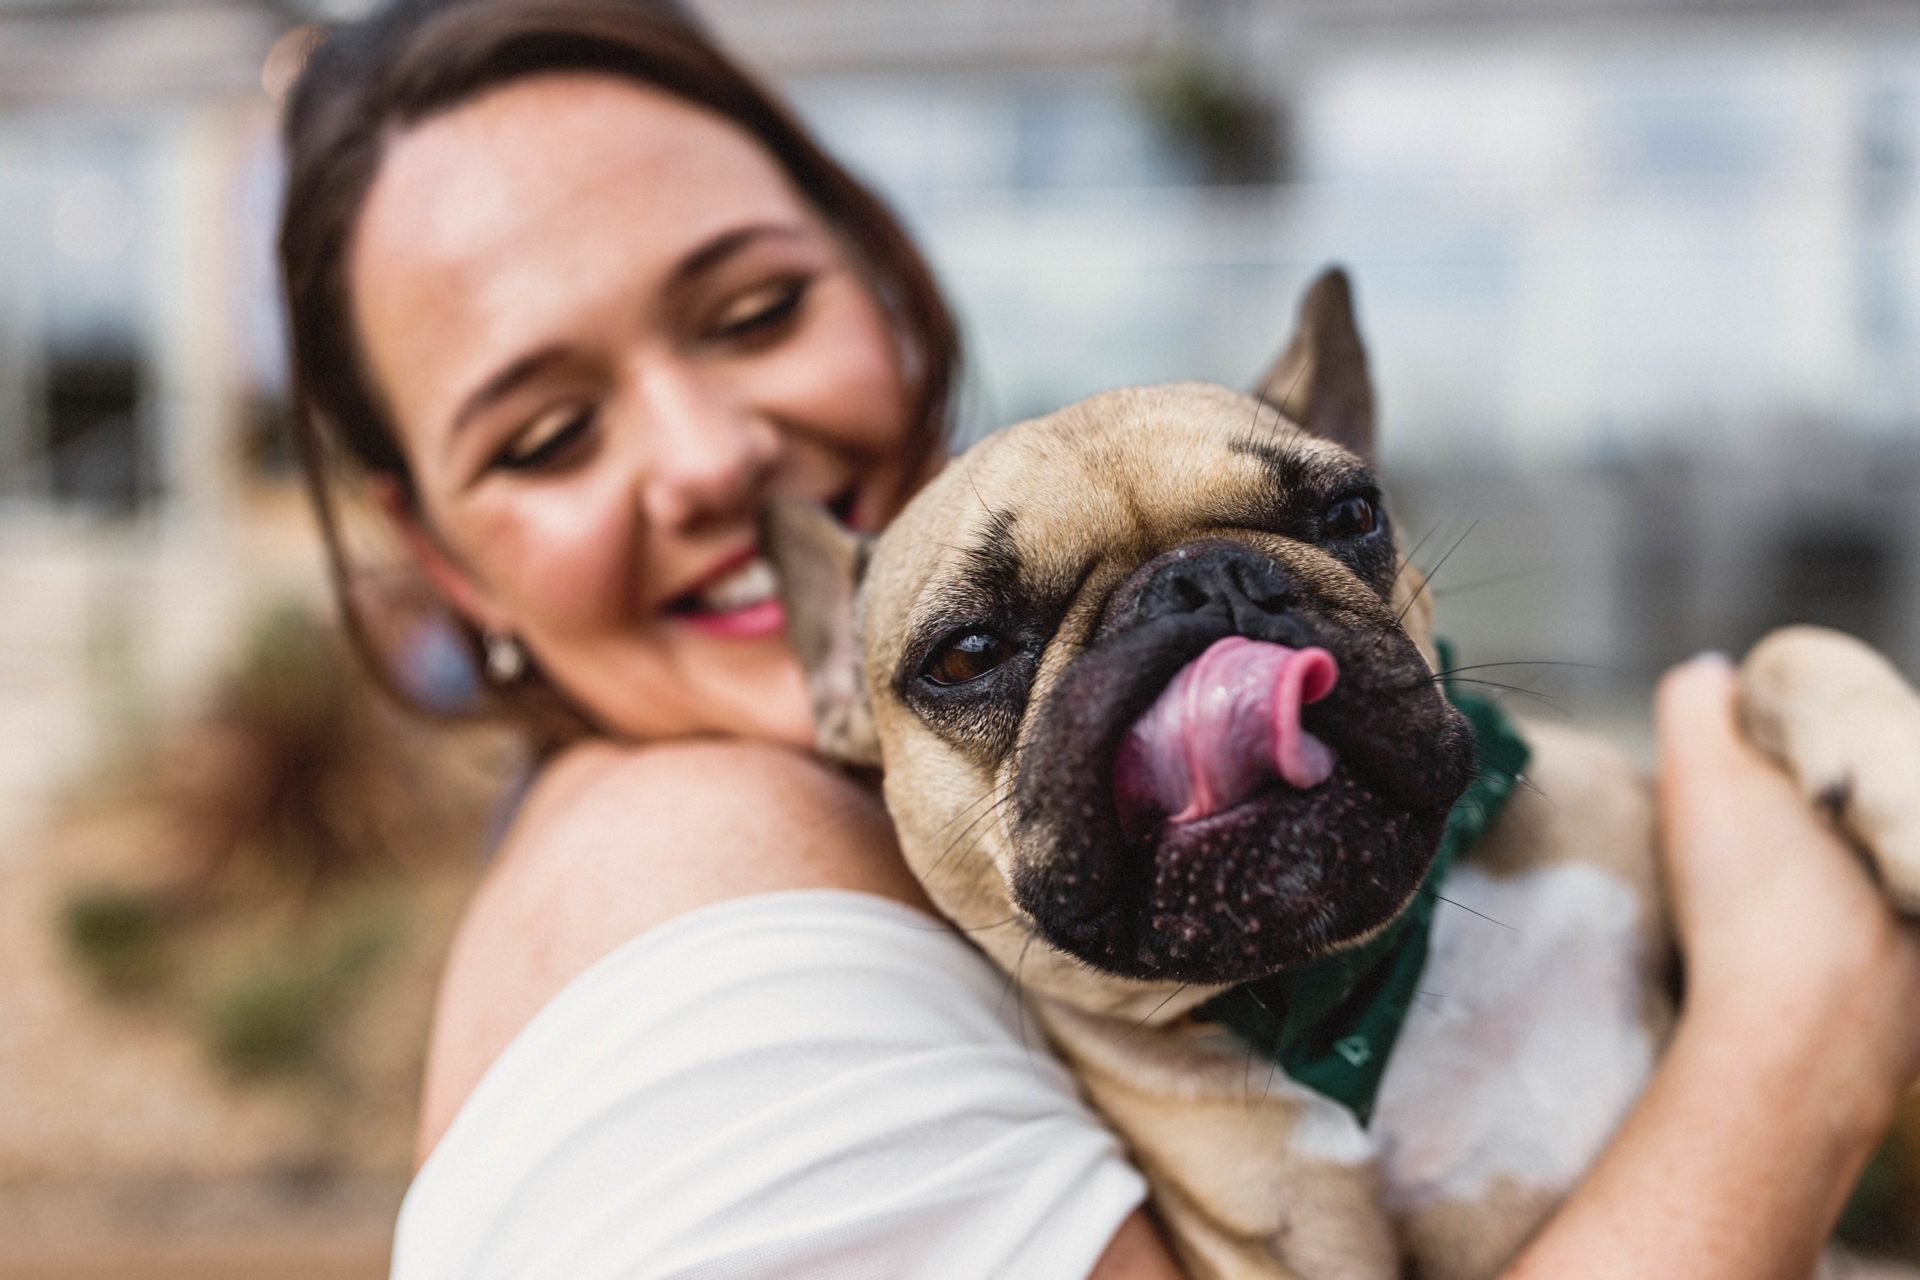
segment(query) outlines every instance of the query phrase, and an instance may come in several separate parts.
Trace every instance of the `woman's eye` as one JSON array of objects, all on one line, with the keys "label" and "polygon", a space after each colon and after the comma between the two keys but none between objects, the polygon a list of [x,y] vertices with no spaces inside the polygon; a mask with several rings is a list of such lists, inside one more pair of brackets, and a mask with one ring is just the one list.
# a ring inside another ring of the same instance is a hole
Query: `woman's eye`
[{"label": "woman's eye", "polygon": [[583,441],[595,418],[592,409],[577,409],[543,416],[513,438],[495,459],[495,466],[512,471],[530,471],[552,466],[562,461],[577,444]]},{"label": "woman's eye", "polygon": [[712,329],[714,338],[729,341],[750,340],[774,333],[796,316],[804,300],[811,282],[805,279],[783,281],[777,285],[754,290],[737,299],[720,313]]},{"label": "woman's eye", "polygon": [[1323,518],[1323,536],[1335,539],[1353,537],[1371,533],[1377,527],[1378,519],[1374,504],[1367,497],[1353,496],[1341,500],[1330,507]]},{"label": "woman's eye", "polygon": [[932,684],[943,687],[961,684],[975,679],[1004,664],[1013,654],[1012,648],[999,638],[987,632],[967,632],[951,640],[932,655],[925,669],[924,676]]}]

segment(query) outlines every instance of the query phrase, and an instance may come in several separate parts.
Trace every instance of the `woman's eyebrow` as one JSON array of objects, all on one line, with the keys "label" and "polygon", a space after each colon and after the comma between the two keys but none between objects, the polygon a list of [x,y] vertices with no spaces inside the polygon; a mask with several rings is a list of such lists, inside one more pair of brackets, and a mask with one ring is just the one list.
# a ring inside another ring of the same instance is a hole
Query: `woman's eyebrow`
[{"label": "woman's eyebrow", "polygon": [[714,268],[755,241],[766,238],[797,239],[802,237],[804,231],[799,225],[777,222],[749,224],[729,229],[714,236],[684,256],[672,273],[670,284],[680,284]]},{"label": "woman's eyebrow", "polygon": [[564,358],[566,352],[559,346],[547,346],[523,355],[490,376],[464,399],[452,418],[449,433],[450,442],[474,418],[483,411]]},{"label": "woman's eyebrow", "polygon": [[[801,239],[805,233],[801,225],[777,222],[749,224],[725,230],[694,248],[675,265],[667,287],[680,285],[716,267],[751,244],[764,239]],[[567,353],[560,346],[547,346],[520,356],[490,376],[465,398],[450,420],[449,440],[453,438],[476,416],[564,358]]]}]

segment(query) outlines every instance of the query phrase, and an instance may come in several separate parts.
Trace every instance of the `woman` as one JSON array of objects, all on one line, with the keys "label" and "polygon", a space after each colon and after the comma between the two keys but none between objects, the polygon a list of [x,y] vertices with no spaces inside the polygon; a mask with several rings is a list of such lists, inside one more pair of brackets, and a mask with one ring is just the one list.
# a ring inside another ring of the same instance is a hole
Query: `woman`
[{"label": "woman", "polygon": [[[887,213],[674,9],[640,0],[446,0],[402,5],[339,33],[316,55],[288,108],[289,194],[282,243],[306,451],[350,619],[358,619],[328,480],[335,454],[361,469],[418,567],[470,631],[499,701],[547,744],[542,768],[454,944],[433,1032],[417,1180],[402,1219],[395,1274],[1172,1275],[1176,1269],[1141,1207],[1142,1185],[1053,1064],[1028,1049],[999,979],[925,911],[871,792],[808,758],[809,710],[754,535],[757,508],[778,493],[820,498],[854,526],[883,525],[935,463],[955,357],[952,326],[926,271]],[[1516,1267],[1516,1275],[1801,1275],[1920,1056],[1920,1039],[1901,1015],[1920,993],[1920,946],[1879,907],[1862,875],[1733,731],[1726,671],[1700,663],[1670,680],[1661,700],[1671,874],[1693,983],[1673,1053],[1595,1173]],[[1752,833],[1792,845],[1784,870],[1756,883],[1737,863]],[[1805,951],[1785,964],[1772,940],[1790,922]]]}]

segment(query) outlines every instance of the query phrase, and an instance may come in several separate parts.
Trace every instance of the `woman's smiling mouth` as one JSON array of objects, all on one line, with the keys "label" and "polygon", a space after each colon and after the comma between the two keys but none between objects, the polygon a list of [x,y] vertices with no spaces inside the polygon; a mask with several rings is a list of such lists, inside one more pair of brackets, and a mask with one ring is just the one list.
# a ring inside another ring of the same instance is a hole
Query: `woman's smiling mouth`
[{"label": "woman's smiling mouth", "polygon": [[726,638],[752,638],[778,633],[785,625],[785,609],[778,595],[778,585],[771,563],[754,547],[727,562],[701,585],[675,598],[666,606],[666,614],[707,634]]},{"label": "woman's smiling mouth", "polygon": [[[773,566],[757,548],[748,548],[720,563],[702,582],[670,600],[664,613],[709,635],[728,638],[755,638],[780,632],[787,621]],[[851,488],[827,502],[828,509],[844,524],[849,524],[857,493]]]}]

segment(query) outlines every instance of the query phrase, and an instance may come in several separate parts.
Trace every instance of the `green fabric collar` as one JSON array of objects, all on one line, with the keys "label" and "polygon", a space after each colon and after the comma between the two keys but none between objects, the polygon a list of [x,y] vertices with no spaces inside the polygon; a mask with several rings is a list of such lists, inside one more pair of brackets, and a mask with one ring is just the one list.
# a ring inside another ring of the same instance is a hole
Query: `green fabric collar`
[{"label": "green fabric collar", "polygon": [[[1477,776],[1450,812],[1437,854],[1412,903],[1386,929],[1362,945],[1314,960],[1301,967],[1235,987],[1197,1008],[1194,1017],[1223,1024],[1276,1063],[1289,1077],[1342,1103],[1364,1126],[1370,1119],[1381,1077],[1412,1002],[1426,962],[1438,888],[1458,859],[1472,849],[1499,816],[1529,758],[1528,748],[1502,710],[1488,698],[1463,692],[1443,678],[1446,696],[1469,720],[1476,736]],[[1438,645],[1443,671],[1452,665],[1450,647]]]}]

